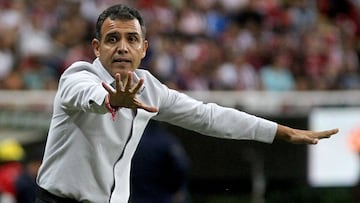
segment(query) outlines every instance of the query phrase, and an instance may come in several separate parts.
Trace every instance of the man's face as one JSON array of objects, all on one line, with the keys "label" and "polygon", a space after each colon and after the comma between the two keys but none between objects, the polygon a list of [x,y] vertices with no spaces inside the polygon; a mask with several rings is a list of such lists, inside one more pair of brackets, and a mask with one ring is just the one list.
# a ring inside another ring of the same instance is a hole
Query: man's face
[{"label": "man's face", "polygon": [[102,64],[113,77],[116,73],[120,73],[123,79],[127,74],[127,72],[137,69],[143,57],[145,57],[148,43],[144,38],[142,34],[141,27],[137,19],[129,20],[112,20],[108,17],[104,22],[101,29],[101,41],[94,39],[92,43],[95,55],[98,57]]}]

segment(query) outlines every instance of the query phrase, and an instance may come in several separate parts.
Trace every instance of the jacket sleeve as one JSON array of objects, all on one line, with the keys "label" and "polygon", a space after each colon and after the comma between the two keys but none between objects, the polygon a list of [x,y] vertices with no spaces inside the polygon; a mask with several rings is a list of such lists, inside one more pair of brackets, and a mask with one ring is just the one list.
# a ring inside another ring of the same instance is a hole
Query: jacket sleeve
[{"label": "jacket sleeve", "polygon": [[59,85],[58,96],[60,100],[62,108],[69,111],[76,110],[98,113],[106,113],[107,111],[106,107],[104,103],[104,99],[107,93],[105,89],[101,86],[101,80],[95,73],[91,72],[90,64],[83,62],[80,64],[75,64],[78,66],[70,67],[65,71],[60,79]]},{"label": "jacket sleeve", "polygon": [[182,93],[169,89],[165,88],[161,91],[166,92],[161,95],[163,95],[159,113],[154,119],[165,121],[170,123],[202,134],[221,138],[254,140],[267,143],[272,143],[276,133],[277,125],[276,123],[238,110],[231,108],[221,106],[214,103],[204,103],[194,99]]}]

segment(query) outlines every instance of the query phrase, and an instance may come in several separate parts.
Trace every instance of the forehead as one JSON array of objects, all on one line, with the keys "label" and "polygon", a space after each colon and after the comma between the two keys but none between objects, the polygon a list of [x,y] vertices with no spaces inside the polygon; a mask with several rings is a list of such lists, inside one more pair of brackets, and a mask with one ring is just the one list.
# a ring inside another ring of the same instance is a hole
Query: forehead
[{"label": "forehead", "polygon": [[106,34],[115,32],[122,33],[131,33],[135,34],[136,33],[140,35],[140,37],[142,33],[141,31],[141,27],[139,22],[137,19],[127,20],[121,20],[117,19],[113,20],[109,18],[107,18],[104,22],[101,29],[101,32],[103,36],[108,35]]}]

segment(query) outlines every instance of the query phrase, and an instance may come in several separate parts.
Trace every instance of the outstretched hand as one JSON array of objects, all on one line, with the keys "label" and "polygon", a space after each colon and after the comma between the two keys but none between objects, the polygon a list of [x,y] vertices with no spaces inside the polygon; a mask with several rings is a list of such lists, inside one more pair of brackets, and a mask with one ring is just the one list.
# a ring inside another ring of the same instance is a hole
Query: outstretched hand
[{"label": "outstretched hand", "polygon": [[145,80],[141,79],[135,84],[133,84],[133,73],[129,71],[127,77],[124,82],[125,84],[121,81],[121,77],[119,73],[118,72],[115,76],[115,89],[110,86],[104,82],[103,81],[102,85],[106,90],[109,94],[109,102],[112,107],[122,107],[136,109],[143,109],[149,112],[157,112],[158,110],[156,107],[145,104],[140,101],[136,96],[137,93],[143,84]]},{"label": "outstretched hand", "polygon": [[334,129],[322,131],[316,131],[304,130],[294,129],[286,126],[280,125],[278,125],[278,126],[275,139],[279,139],[284,140],[290,143],[297,144],[317,144],[320,139],[329,138],[333,135],[337,133],[339,131],[338,129]]}]

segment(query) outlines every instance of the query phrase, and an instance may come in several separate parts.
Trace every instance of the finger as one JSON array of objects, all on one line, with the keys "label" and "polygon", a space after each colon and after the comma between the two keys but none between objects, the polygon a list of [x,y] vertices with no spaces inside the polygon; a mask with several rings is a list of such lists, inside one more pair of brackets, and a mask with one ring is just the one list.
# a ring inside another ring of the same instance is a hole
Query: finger
[{"label": "finger", "polygon": [[137,93],[140,89],[142,86],[144,82],[144,79],[140,79],[136,85],[131,91],[135,93]]},{"label": "finger", "polygon": [[128,82],[128,74],[125,74],[125,75],[122,80],[122,90],[125,90],[125,88]]},{"label": "finger", "polygon": [[111,86],[104,82],[102,82],[102,85],[109,94],[113,94],[114,92],[114,90]]},{"label": "finger", "polygon": [[317,138],[317,137],[304,134],[303,136],[299,137],[299,139],[295,141],[294,142],[294,143],[299,144],[317,144],[319,140],[319,138]]},{"label": "finger", "polygon": [[330,129],[332,130],[327,130],[319,132],[318,132],[316,137],[320,139],[327,138],[331,137],[332,135],[338,133],[339,130],[337,129]]},{"label": "finger", "polygon": [[130,90],[131,89],[133,77],[132,72],[129,71],[127,75],[128,76],[126,81],[125,90]]},{"label": "finger", "polygon": [[317,144],[319,140],[320,139],[312,139],[310,143],[308,144]]},{"label": "finger", "polygon": [[154,113],[158,112],[158,108],[153,106],[143,104],[140,108],[152,113]]},{"label": "finger", "polygon": [[120,73],[116,73],[115,78],[115,85],[116,91],[122,91],[123,89],[121,80],[121,76]]},{"label": "finger", "polygon": [[339,131],[339,129],[337,128],[330,130],[330,132],[333,136],[333,134],[337,134]]},{"label": "finger", "polygon": [[136,99],[134,102],[137,108],[143,109],[149,112],[156,113],[154,112],[158,112],[158,108],[156,107],[141,103],[140,101]]}]

